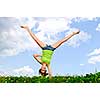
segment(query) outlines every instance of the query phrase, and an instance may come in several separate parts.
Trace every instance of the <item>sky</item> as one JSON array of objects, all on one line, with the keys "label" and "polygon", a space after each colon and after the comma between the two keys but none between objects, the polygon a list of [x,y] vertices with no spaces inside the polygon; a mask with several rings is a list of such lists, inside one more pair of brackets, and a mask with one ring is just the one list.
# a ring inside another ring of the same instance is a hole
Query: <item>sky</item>
[{"label": "sky", "polygon": [[80,34],[77,35],[72,37],[71,39],[67,41],[55,50],[51,61],[51,66],[53,75],[84,75],[88,73],[92,73],[99,72],[100,70],[100,45],[99,41],[100,37],[100,17],[0,17],[0,75],[4,75],[21,76],[19,75],[26,76],[31,76],[38,75],[38,71],[41,66],[33,57],[33,54],[41,54],[41,49],[30,36],[26,30],[20,28],[21,25],[28,25],[29,27],[36,36],[42,41],[48,44],[52,44],[63,38],[67,36],[78,29],[80,30]]}]

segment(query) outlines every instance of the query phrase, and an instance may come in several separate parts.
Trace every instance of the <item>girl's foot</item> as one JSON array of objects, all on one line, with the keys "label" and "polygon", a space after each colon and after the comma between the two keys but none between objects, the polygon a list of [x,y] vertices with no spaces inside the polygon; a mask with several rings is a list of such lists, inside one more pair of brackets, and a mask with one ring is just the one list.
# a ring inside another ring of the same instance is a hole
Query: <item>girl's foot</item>
[{"label": "girl's foot", "polygon": [[28,26],[24,25],[20,26],[21,28],[28,29]]},{"label": "girl's foot", "polygon": [[72,33],[75,35],[80,33],[80,30],[79,30],[75,32]]}]

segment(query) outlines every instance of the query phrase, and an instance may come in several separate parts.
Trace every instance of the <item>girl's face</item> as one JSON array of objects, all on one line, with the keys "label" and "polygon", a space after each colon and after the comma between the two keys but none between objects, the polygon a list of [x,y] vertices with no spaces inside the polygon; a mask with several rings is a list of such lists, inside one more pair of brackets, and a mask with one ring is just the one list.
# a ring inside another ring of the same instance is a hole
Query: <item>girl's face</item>
[{"label": "girl's face", "polygon": [[41,68],[41,72],[44,73],[45,73],[46,69],[47,68],[42,66]]},{"label": "girl's face", "polygon": [[43,64],[41,68],[41,72],[44,73],[45,73],[46,69],[46,64]]}]

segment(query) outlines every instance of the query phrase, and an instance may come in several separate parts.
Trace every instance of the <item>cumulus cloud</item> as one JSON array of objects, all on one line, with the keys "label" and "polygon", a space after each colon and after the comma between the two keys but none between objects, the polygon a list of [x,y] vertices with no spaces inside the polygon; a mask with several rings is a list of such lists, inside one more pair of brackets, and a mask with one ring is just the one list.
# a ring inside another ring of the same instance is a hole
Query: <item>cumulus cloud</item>
[{"label": "cumulus cloud", "polygon": [[98,56],[93,56],[88,59],[88,63],[93,64],[97,64],[95,63],[100,62],[100,55],[96,55]]},{"label": "cumulus cloud", "polygon": [[0,70],[0,76],[6,76],[9,75],[5,72]]},{"label": "cumulus cloud", "polygon": [[34,75],[34,71],[31,67],[27,66],[22,67],[17,69],[15,69],[12,71],[16,74],[14,75],[23,76],[33,76]]},{"label": "cumulus cloud", "polygon": [[[33,46],[33,41],[28,34],[24,34],[26,33],[20,28],[20,26],[23,20],[21,21],[20,21],[21,19],[9,17],[4,18],[6,17],[1,17],[0,20],[0,56],[11,56],[19,54],[17,53],[24,52],[26,50],[31,50],[35,47],[35,43]],[[27,19],[26,22],[27,24]]]},{"label": "cumulus cloud", "polygon": [[96,55],[100,54],[100,48],[96,49],[93,49],[95,50],[87,55],[89,56]]},{"label": "cumulus cloud", "polygon": [[[64,33],[67,34],[67,31],[73,30],[70,26],[71,22],[72,24],[71,18],[66,18],[62,17],[58,18],[54,17],[56,18],[50,17],[52,18],[46,17],[48,18],[42,17],[10,17],[0,17],[0,56],[13,56],[18,54],[27,50],[30,50],[39,51],[37,44],[35,42],[25,30],[20,28],[20,25],[28,25],[40,40],[48,44],[52,44],[58,41]],[[87,33],[82,32],[81,34],[76,37],[75,37],[67,44],[70,46],[75,46],[75,47],[79,46],[81,42],[84,42],[90,39],[90,35]],[[60,36],[58,35],[61,34]]]},{"label": "cumulus cloud", "polygon": [[80,66],[84,66],[86,64],[80,64]]},{"label": "cumulus cloud", "polygon": [[52,43],[56,42],[58,38],[57,37],[56,35],[58,31],[59,32],[65,30],[69,28],[68,21],[70,20],[63,18],[28,18],[28,17],[26,18],[22,17],[18,18],[17,16],[17,18],[13,17],[1,17],[0,20],[0,56],[11,56],[19,54],[20,52],[24,52],[26,50],[36,50],[36,48],[38,48],[37,44],[36,44],[25,30],[20,28],[20,25],[27,25],[34,30],[31,30],[36,33],[38,33],[35,35],[39,37],[38,38],[44,42],[48,43]]},{"label": "cumulus cloud", "polygon": [[96,29],[96,31],[100,31],[100,23],[99,23]]},{"label": "cumulus cloud", "polygon": [[34,76],[34,70],[29,66],[23,66],[25,67],[20,67],[16,69],[9,69],[5,70],[7,69],[3,70],[5,69],[0,69],[0,76],[19,76],[17,77],[22,76],[27,76],[31,77]]},{"label": "cumulus cloud", "polygon": [[73,18],[75,22],[85,21],[89,20],[90,21],[96,21],[98,19],[95,17],[75,17],[77,18]]},{"label": "cumulus cloud", "polygon": [[87,55],[89,57],[88,62],[88,63],[95,64],[98,62],[100,62],[100,48],[96,49],[95,49]]},{"label": "cumulus cloud", "polygon": [[39,39],[40,39],[48,44],[50,44],[54,43],[58,40],[59,40],[60,37],[57,37],[59,32],[63,32],[64,30],[68,30],[70,27],[69,22],[70,24],[70,20],[69,19],[61,18],[47,18],[43,19],[41,22],[37,22],[37,24],[35,28],[33,26],[34,30],[32,31],[36,31],[37,30],[38,31],[37,35]]},{"label": "cumulus cloud", "polygon": [[70,21],[63,18],[49,18],[45,20],[40,22],[38,28],[40,30],[42,31],[40,32],[46,33],[57,34],[55,33],[60,32],[64,30],[69,29],[69,24],[68,26],[69,23],[68,22]]}]

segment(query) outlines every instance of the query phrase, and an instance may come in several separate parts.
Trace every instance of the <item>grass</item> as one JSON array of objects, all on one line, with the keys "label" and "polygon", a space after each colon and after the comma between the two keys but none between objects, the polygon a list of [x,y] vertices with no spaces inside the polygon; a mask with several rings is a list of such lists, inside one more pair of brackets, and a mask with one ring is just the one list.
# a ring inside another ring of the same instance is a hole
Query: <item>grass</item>
[{"label": "grass", "polygon": [[47,77],[36,76],[30,77],[22,76],[18,77],[10,76],[5,77],[7,76],[0,76],[0,83],[100,83],[100,72],[99,72],[92,74],[93,73],[87,74],[84,76],[83,75],[79,76],[78,75],[76,76],[55,76],[51,79],[50,79]]}]

